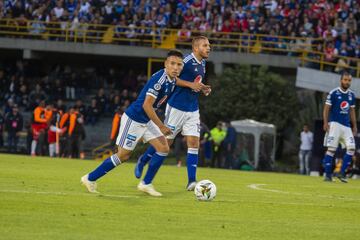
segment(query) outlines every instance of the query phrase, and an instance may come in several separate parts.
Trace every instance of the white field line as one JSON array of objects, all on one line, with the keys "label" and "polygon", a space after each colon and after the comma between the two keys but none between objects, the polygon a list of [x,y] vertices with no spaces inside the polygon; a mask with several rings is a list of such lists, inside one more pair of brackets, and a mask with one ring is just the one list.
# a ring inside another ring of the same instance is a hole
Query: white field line
[{"label": "white field line", "polygon": [[331,199],[343,200],[352,201],[360,201],[360,199],[358,198],[350,198],[341,196],[325,195],[320,195],[303,193],[295,192],[289,192],[275,189],[263,188],[265,186],[269,184],[251,184],[246,187],[252,188],[251,189],[263,191],[277,193],[282,194],[293,195],[302,196],[315,197]]},{"label": "white field line", "polygon": [[19,190],[6,190],[0,189],[0,192],[5,193],[13,193],[30,194],[49,195],[68,196],[82,196],[101,197],[105,197],[124,198],[139,198],[139,196],[119,195],[98,194],[85,193],[65,192],[57,192],[39,191]]}]

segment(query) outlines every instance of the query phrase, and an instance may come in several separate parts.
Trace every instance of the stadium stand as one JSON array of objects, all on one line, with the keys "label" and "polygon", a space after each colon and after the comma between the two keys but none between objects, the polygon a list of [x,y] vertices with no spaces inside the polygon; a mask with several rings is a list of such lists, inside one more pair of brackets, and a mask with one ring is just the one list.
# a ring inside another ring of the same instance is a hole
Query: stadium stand
[{"label": "stadium stand", "polygon": [[188,47],[190,37],[202,33],[209,36],[214,49],[225,51],[234,51],[301,56],[303,65],[323,70],[338,71],[345,67],[352,69],[355,74],[357,70],[360,56],[359,23],[360,17],[359,2],[354,0],[326,1],[328,0],[309,1],[287,0],[211,1],[200,0],[186,1],[165,0],[161,1],[113,1],[78,0],[41,1],[8,1],[0,0],[0,35],[5,36],[62,41],[140,45],[155,47],[171,47],[175,46]]},{"label": "stadium stand", "polygon": [[[148,1],[140,0],[136,1],[62,0],[0,0],[0,37],[43,40],[55,42],[78,42],[102,44],[114,44],[160,48],[190,48],[190,37],[201,34],[208,36],[214,50],[224,52],[282,55],[297,58],[302,66],[326,71],[339,72],[346,68],[355,76],[360,76],[360,66],[359,62],[360,50],[359,26],[360,16],[359,2],[354,0],[329,1],[325,0],[310,1],[286,0],[250,0],[246,1],[208,0],[178,1],[174,0]],[[5,61],[0,68],[0,82],[6,88],[1,88],[0,106],[6,112],[10,111],[13,104],[18,104],[23,110],[30,112],[43,100],[50,102],[58,101],[63,109],[74,106],[77,99],[83,99],[86,104],[78,103],[79,111],[84,117],[86,124],[90,123],[96,127],[103,115],[110,117],[118,107],[123,108],[129,105],[148,77],[144,74],[130,69],[125,71],[108,67],[101,70],[93,68],[87,69],[76,69],[71,65],[54,66],[50,69],[41,71],[19,59],[16,63]],[[105,87],[106,98],[101,90],[94,90]]]}]

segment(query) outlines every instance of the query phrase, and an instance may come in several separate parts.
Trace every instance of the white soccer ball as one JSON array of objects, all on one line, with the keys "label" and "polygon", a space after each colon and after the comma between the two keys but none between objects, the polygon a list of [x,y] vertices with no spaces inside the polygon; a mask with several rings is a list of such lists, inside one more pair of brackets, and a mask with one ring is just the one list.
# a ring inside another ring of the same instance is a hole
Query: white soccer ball
[{"label": "white soccer ball", "polygon": [[196,198],[200,201],[210,201],[214,199],[215,198],[217,189],[215,184],[209,180],[201,180],[203,181],[199,181],[196,185],[194,191]]}]

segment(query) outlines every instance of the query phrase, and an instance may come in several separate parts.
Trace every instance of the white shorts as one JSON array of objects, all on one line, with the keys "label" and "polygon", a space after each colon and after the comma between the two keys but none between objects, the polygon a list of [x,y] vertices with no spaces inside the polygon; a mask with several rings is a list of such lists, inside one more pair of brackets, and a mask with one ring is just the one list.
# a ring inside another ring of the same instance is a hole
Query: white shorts
[{"label": "white shorts", "polygon": [[329,123],[330,127],[330,131],[325,134],[324,142],[324,146],[327,147],[337,148],[339,144],[345,145],[347,149],[355,149],[355,142],[354,137],[352,131],[350,127],[347,127],[336,122],[331,122]]},{"label": "white shorts", "polygon": [[182,135],[185,136],[193,136],[200,137],[200,115],[198,110],[193,112],[188,112],[182,111],[172,107],[168,104],[167,103],[165,114],[165,119],[164,124],[171,129],[173,133],[172,134],[167,136],[168,139],[174,139],[179,132],[181,131]]},{"label": "white shorts", "polygon": [[121,120],[118,137],[117,136],[116,144],[121,147],[128,150],[134,150],[139,140],[142,138],[145,143],[151,140],[159,137],[163,135],[157,125],[151,121],[145,124],[141,123],[135,121],[130,118],[124,113],[121,118]]}]

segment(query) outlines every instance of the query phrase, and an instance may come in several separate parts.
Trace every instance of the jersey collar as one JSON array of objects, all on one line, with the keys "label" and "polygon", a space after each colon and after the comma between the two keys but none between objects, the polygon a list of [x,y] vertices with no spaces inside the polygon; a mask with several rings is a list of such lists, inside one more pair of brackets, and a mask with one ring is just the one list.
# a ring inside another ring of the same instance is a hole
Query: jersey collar
[{"label": "jersey collar", "polygon": [[164,70],[165,76],[168,82],[172,83],[175,81],[175,77],[174,79],[170,78],[171,77],[167,74],[165,68]]},{"label": "jersey collar", "polygon": [[345,91],[342,90],[341,87],[338,87],[338,89],[340,92],[345,94],[349,92],[349,89],[348,89]]},{"label": "jersey collar", "polygon": [[200,62],[195,56],[194,53],[191,53],[192,56],[198,64],[201,64],[201,60]]}]

